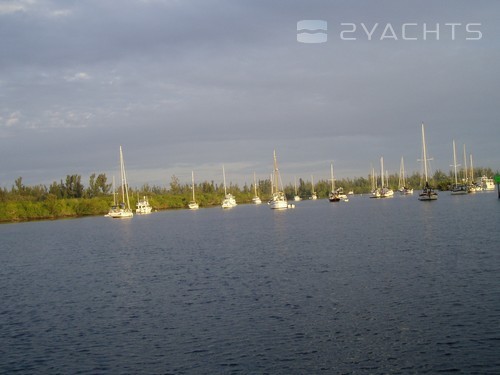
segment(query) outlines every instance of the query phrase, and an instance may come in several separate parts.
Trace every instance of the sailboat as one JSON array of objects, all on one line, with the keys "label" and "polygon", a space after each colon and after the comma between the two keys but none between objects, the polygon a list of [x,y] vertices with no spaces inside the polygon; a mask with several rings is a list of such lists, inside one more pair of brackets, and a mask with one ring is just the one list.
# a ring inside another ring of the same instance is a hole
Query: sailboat
[{"label": "sailboat", "polygon": [[284,209],[288,208],[287,200],[283,190],[281,179],[279,172],[275,150],[273,151],[274,163],[274,171],[272,177],[273,177],[272,182],[273,180],[272,187],[272,197],[270,201],[269,200],[269,205],[271,209]]},{"label": "sailboat", "polygon": [[425,137],[424,125],[422,122],[422,148],[424,171],[425,184],[424,185],[421,193],[419,193],[418,199],[421,201],[430,201],[437,200],[438,195],[430,186],[428,182],[428,167],[427,163],[428,163],[426,146]]},{"label": "sailboat", "polygon": [[133,212],[130,207],[130,204],[128,192],[128,187],[126,177],[125,167],[123,158],[122,147],[120,146],[120,158],[121,180],[122,202],[118,205],[114,204],[108,213],[107,217],[118,218],[129,218],[133,217]]},{"label": "sailboat", "polygon": [[470,168],[471,184],[469,192],[472,193],[474,193],[482,190],[481,186],[475,181],[474,180],[474,174],[473,161],[472,154],[470,154]]},{"label": "sailboat", "polygon": [[348,198],[346,194],[345,195],[342,187],[335,189],[335,182],[333,170],[333,161],[331,164],[331,190],[328,198],[330,202],[337,202],[341,200],[348,202]]},{"label": "sailboat", "polygon": [[311,186],[312,184],[311,193],[311,198],[309,199],[316,200],[317,200],[317,195],[315,191],[314,190],[314,182],[312,174],[311,177]]},{"label": "sailboat", "polygon": [[299,201],[303,199],[298,195],[297,189],[296,176],[294,179],[294,189],[295,193],[294,197],[294,201]]},{"label": "sailboat", "polygon": [[388,187],[388,175],[385,182],[384,177],[384,170],[383,157],[380,158],[381,164],[381,184],[380,197],[383,198],[393,197],[394,193],[393,190]]},{"label": "sailboat", "polygon": [[371,182],[371,193],[370,198],[380,198],[380,194],[381,194],[380,190],[377,185],[377,178],[372,164],[371,176],[370,174]]},{"label": "sailboat", "polygon": [[257,204],[261,204],[262,202],[260,198],[257,193],[256,176],[254,171],[254,197],[252,199],[252,203]]},{"label": "sailboat", "polygon": [[192,199],[188,204],[188,208],[192,210],[196,210],[199,209],[199,205],[196,201],[195,198],[195,194],[194,175],[194,171],[192,171]]},{"label": "sailboat", "polygon": [[454,165],[453,163],[454,169],[454,182],[455,182],[452,188],[451,193],[453,195],[463,195],[467,194],[467,188],[466,186],[462,184],[458,184],[457,174],[457,170],[456,153],[455,140],[453,140],[453,155]]},{"label": "sailboat", "polygon": [[398,184],[398,191],[403,195],[408,195],[413,194],[413,189],[408,187],[406,183],[405,172],[404,163],[404,159],[402,155],[400,165],[399,181]]},{"label": "sailboat", "polygon": [[232,194],[228,193],[227,192],[226,185],[226,181],[224,165],[223,166],[223,172],[224,192],[224,198],[221,207],[225,209],[235,207],[237,204],[235,198]]}]

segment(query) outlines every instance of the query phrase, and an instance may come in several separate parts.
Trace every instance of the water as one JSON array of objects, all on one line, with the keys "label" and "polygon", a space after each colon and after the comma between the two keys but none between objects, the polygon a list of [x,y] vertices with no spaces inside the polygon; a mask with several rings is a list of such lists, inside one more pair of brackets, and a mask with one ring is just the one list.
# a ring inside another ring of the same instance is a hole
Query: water
[{"label": "water", "polygon": [[330,203],[326,200],[298,202],[295,210],[275,212],[265,206],[240,205],[228,212],[218,208],[161,212],[128,220],[116,220],[103,217],[0,225],[0,373],[76,373],[279,374],[347,373],[354,374],[449,372],[487,374],[500,373],[500,203],[495,194],[484,193],[462,197],[441,193],[437,202],[419,202],[415,196],[378,200],[355,196],[349,202]]}]

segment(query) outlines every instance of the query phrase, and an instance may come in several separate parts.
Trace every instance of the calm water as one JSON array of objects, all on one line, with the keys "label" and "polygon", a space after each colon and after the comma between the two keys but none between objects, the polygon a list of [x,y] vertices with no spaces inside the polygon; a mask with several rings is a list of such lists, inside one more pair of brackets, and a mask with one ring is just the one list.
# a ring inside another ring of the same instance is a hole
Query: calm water
[{"label": "calm water", "polygon": [[0,373],[160,373],[187,374],[252,373],[287,374],[346,373],[355,374],[449,372],[487,374],[500,373],[500,201],[493,192],[462,197],[441,193],[437,202],[419,202],[416,196],[379,200],[356,196],[347,203],[330,203],[326,200],[297,202],[297,209],[277,212],[263,206],[241,205],[227,212],[219,208],[162,212],[122,221],[98,217],[81,219],[0,225]]}]

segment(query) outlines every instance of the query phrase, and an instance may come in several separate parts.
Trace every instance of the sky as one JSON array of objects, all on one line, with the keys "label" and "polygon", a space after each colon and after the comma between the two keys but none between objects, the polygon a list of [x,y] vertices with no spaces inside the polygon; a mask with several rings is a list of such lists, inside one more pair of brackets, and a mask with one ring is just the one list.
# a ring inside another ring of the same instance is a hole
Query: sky
[{"label": "sky", "polygon": [[[258,179],[268,178],[273,166],[273,150],[276,150],[283,182],[292,182],[295,177],[316,181],[329,178],[331,161],[334,165],[336,178],[369,176],[372,166],[378,171],[381,155],[388,173],[398,173],[402,156],[408,173],[421,170],[421,122],[425,124],[428,151],[432,170],[450,171],[453,162],[452,141],[456,141],[461,161],[464,143],[476,166],[500,169],[500,30],[498,1],[404,1],[182,0],[0,0],[0,186],[10,188],[19,176],[26,185],[46,184],[63,179],[69,174],[80,174],[85,185],[91,173],[102,173],[119,178],[119,146],[122,145],[129,184],[140,188],[143,184],[169,186],[172,175],[189,184],[193,169],[196,180],[222,182],[222,164],[228,181],[239,184],[252,183],[254,170]],[[310,31],[308,37],[326,39],[323,43],[302,43],[297,23],[302,20],[323,20],[327,29]]]}]

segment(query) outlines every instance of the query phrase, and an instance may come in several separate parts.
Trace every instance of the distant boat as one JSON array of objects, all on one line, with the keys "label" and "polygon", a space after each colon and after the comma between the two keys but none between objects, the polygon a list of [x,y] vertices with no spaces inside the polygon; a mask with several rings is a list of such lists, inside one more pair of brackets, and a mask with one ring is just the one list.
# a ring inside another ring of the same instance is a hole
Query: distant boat
[{"label": "distant boat", "polygon": [[287,209],[288,205],[287,201],[282,185],[281,178],[278,167],[276,155],[276,151],[273,152],[274,164],[274,171],[272,177],[273,177],[272,190],[272,196],[270,202],[269,200],[269,205],[271,209]]},{"label": "distant boat", "polygon": [[223,165],[223,172],[224,192],[224,198],[221,207],[225,209],[232,208],[236,206],[237,204],[235,198],[232,194],[228,193],[227,194],[226,183],[225,170]]},{"label": "distant boat", "polygon": [[413,189],[408,187],[406,183],[405,171],[404,164],[404,159],[402,155],[400,165],[400,170],[398,187],[398,191],[403,195],[408,195],[413,194]]},{"label": "distant boat", "polygon": [[298,195],[297,188],[296,178],[294,178],[294,191],[295,193],[294,197],[294,201],[300,201],[303,199]]},{"label": "distant boat", "polygon": [[478,192],[482,190],[482,187],[474,180],[474,176],[473,159],[472,154],[470,154],[470,168],[471,184],[469,187],[469,192],[472,193]]},{"label": "distant boat", "polygon": [[328,198],[330,202],[337,202],[342,200],[343,201],[347,202],[348,198],[346,194],[345,195],[342,187],[340,187],[336,189],[335,186],[335,182],[333,170],[333,161],[331,164],[331,190]]},{"label": "distant boat", "polygon": [[422,150],[424,170],[424,174],[425,182],[421,193],[419,193],[418,199],[421,201],[432,201],[437,200],[438,194],[434,190],[429,184],[428,179],[428,168],[427,163],[428,163],[426,146],[425,137],[424,125],[422,122]]},{"label": "distant boat", "polygon": [[371,191],[370,198],[380,198],[380,190],[377,186],[377,178],[375,174],[375,171],[372,164],[371,175],[370,174],[371,182]]},{"label": "distant boat", "polygon": [[495,184],[494,179],[485,175],[482,175],[484,176],[480,177],[476,180],[476,184],[480,186],[481,186],[482,190],[486,191],[490,191],[495,189]]},{"label": "distant boat", "polygon": [[196,210],[199,209],[199,205],[196,201],[195,197],[195,193],[194,176],[194,171],[192,171],[192,199],[188,204],[188,208],[192,210]]},{"label": "distant boat", "polygon": [[451,195],[464,195],[468,194],[467,186],[464,184],[458,184],[457,171],[456,153],[455,140],[453,140],[453,155],[454,165],[453,163],[454,171],[454,184],[452,187],[451,191]]},{"label": "distant boat", "polygon": [[381,183],[380,188],[375,188],[372,192],[371,198],[384,198],[393,197],[394,193],[394,191],[387,186],[384,180],[384,170],[383,157],[380,158],[381,172]]},{"label": "distant boat", "polygon": [[130,207],[130,204],[128,192],[128,187],[126,177],[125,167],[123,157],[122,148],[120,145],[120,160],[121,180],[122,202],[117,205],[116,200],[110,210],[106,216],[114,218],[129,218],[133,217],[133,212]]},{"label": "distant boat", "polygon": [[252,203],[257,204],[261,204],[262,202],[260,198],[257,193],[256,176],[254,171],[254,197],[252,199]]},{"label": "distant boat", "polygon": [[136,205],[136,213],[139,214],[149,214],[152,212],[152,208],[146,196],[145,197],[144,195],[142,199],[138,199],[138,201]]},{"label": "distant boat", "polygon": [[312,174],[311,177],[311,186],[312,184],[311,193],[311,198],[309,199],[316,200],[317,200],[317,195],[315,191],[314,190],[314,182]]}]

